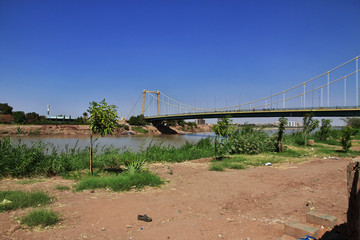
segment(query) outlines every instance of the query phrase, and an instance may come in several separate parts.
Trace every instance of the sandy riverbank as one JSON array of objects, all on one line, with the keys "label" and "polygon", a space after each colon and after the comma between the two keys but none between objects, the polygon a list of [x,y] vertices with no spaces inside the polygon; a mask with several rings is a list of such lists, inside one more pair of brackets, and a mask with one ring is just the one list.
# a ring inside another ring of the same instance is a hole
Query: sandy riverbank
[{"label": "sandy riverbank", "polygon": [[[28,136],[45,135],[50,136],[54,135],[59,136],[69,136],[86,135],[90,135],[89,125],[63,125],[59,124],[49,125],[10,125],[0,124],[0,136]],[[119,129],[116,135],[123,135],[130,134],[134,135],[138,134],[157,135],[162,134],[153,126],[150,125],[142,127],[147,133],[140,133],[136,132],[133,128],[135,126],[129,126],[130,128],[128,131],[123,129]],[[211,125],[199,125],[193,129],[189,128],[184,128],[180,126],[172,127],[171,128],[180,134],[192,133],[201,132],[211,132]]]}]

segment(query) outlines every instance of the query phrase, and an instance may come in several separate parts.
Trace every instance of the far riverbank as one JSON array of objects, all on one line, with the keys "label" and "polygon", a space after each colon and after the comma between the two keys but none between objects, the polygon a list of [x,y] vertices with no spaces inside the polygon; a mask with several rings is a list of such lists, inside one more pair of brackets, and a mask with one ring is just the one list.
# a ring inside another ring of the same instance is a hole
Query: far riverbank
[{"label": "far riverbank", "polygon": [[[0,124],[0,137],[11,136],[23,137],[24,136],[77,136],[81,135],[84,136],[89,136],[91,132],[88,125],[63,125],[59,124],[47,125],[12,125]],[[130,125],[128,131],[120,127],[115,136],[126,135],[159,135],[161,134],[154,126],[148,125],[146,126],[140,127],[143,130],[139,131],[139,127],[131,126]],[[191,128],[190,126],[181,127],[183,126],[170,127],[179,134],[186,134],[202,132],[211,132],[212,125],[198,125]]]}]

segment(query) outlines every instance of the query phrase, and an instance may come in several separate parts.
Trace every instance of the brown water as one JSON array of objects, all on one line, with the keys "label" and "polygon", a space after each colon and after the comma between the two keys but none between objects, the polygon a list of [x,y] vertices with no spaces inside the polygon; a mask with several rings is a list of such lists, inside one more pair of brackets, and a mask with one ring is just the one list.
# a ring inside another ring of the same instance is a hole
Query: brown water
[{"label": "brown water", "polygon": [[[173,135],[145,136],[121,136],[115,137],[109,136],[96,138],[94,144],[100,149],[104,146],[109,146],[111,145],[122,150],[129,149],[136,151],[140,150],[141,148],[145,148],[151,144],[161,144],[165,146],[171,145],[169,146],[179,147],[183,145],[187,142],[192,143],[197,143],[201,139],[210,136],[214,136],[214,133],[203,133],[199,134]],[[21,138],[21,143],[25,144],[30,145],[34,142],[41,141],[45,143],[49,143],[59,147],[61,149],[65,149],[66,146],[72,148],[75,146],[82,148],[88,147],[90,145],[90,141],[89,137],[83,136],[78,137],[70,136],[29,136]],[[11,139],[15,143],[19,140],[16,138]]]}]

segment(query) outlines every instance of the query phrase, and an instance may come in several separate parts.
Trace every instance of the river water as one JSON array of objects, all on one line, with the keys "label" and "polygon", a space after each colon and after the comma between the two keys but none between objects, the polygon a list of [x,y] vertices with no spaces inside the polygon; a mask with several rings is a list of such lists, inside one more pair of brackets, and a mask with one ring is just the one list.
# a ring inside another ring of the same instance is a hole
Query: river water
[{"label": "river water", "polygon": [[[187,142],[194,144],[206,137],[215,137],[214,133],[208,133],[187,134],[183,135],[176,135],[140,136],[118,136],[116,137],[110,136],[94,138],[94,144],[99,150],[104,146],[111,146],[118,148],[122,151],[129,149],[136,152],[140,150],[141,148],[145,148],[151,144],[161,144],[164,146],[169,146],[180,147]],[[61,150],[65,149],[66,145],[67,147],[72,148],[75,146],[81,149],[90,146],[90,138],[87,136],[76,137],[72,136],[28,136],[24,137],[21,137],[21,143],[28,145],[30,145],[35,142],[41,141],[44,143],[49,143],[56,146]],[[14,136],[11,140],[12,142],[17,143],[18,139]]]},{"label": "river water", "polygon": [[[140,150],[141,148],[145,148],[151,144],[161,144],[164,146],[169,146],[180,147],[187,142],[194,144],[201,140],[203,138],[209,137],[213,137],[216,135],[212,132],[205,133],[201,133],[180,135],[166,135],[150,136],[146,135],[124,136],[116,136],[118,137],[109,136],[96,138],[94,144],[96,146],[100,149],[104,146],[111,146],[118,148],[122,151],[129,149],[136,152]],[[81,149],[90,146],[89,137],[87,136],[76,137],[72,136],[27,136],[21,138],[21,143],[28,145],[30,145],[35,142],[40,141],[45,143],[49,143],[56,146],[61,150],[65,149],[66,145],[67,147],[72,148],[75,146]],[[271,135],[278,131],[274,129],[275,130],[264,130]],[[17,143],[18,139],[16,137],[12,137],[12,142]],[[292,130],[286,129],[285,132],[290,133],[298,130]]]}]

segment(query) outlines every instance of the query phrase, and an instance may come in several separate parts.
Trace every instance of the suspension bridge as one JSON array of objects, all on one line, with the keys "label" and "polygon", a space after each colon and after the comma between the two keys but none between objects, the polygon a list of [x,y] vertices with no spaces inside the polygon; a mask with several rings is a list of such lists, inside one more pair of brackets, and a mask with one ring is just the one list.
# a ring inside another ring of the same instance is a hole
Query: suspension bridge
[{"label": "suspension bridge", "polygon": [[227,116],[234,118],[282,117],[302,117],[307,113],[311,112],[317,117],[347,117],[360,116],[359,95],[359,55],[326,72],[292,87],[278,92],[269,96],[242,104],[227,107],[213,108],[201,108],[189,105],[176,100],[159,91],[155,91],[143,90],[138,99],[136,105],[142,97],[142,107],[141,112],[147,121],[156,122],[170,120],[221,118]]}]

